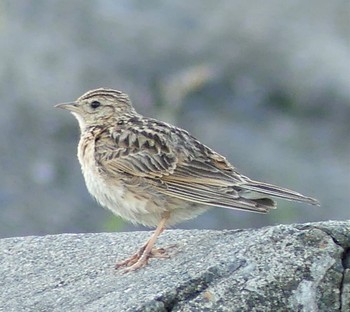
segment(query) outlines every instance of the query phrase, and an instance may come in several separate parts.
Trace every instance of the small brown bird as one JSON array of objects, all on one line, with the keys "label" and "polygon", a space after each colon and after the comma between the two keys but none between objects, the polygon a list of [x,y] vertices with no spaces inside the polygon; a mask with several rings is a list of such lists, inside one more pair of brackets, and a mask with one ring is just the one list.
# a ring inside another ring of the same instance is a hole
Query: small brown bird
[{"label": "small brown bird", "polygon": [[153,248],[157,238],[166,227],[197,216],[211,206],[265,213],[277,206],[269,196],[318,205],[318,201],[287,189],[261,182],[254,181],[241,174],[222,156],[200,142],[186,131],[161,121],[145,117],[136,112],[128,96],[120,91],[101,88],[89,91],[73,102],[55,105],[57,107],[69,110],[78,120],[81,132],[78,148],[78,157],[88,190],[102,206],[108,208],[114,213],[129,221],[157,228],[155,232],[143,247],[133,256],[116,264],[116,268],[127,266],[126,271],[133,271],[145,265],[150,257],[165,257],[164,250]]}]

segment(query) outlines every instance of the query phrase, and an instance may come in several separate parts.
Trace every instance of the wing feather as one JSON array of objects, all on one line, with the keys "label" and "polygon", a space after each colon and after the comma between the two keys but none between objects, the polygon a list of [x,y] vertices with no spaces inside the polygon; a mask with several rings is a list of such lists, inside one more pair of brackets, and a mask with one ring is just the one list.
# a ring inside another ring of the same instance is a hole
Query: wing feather
[{"label": "wing feather", "polygon": [[124,129],[119,136],[115,132],[112,137],[108,134],[95,143],[95,156],[96,162],[110,174],[117,174],[122,172],[127,173],[133,176],[158,178],[172,173],[175,169],[177,160],[175,154],[170,152],[166,144],[158,136],[156,139],[150,135],[148,137],[147,132],[135,134],[135,131]]},{"label": "wing feather", "polygon": [[271,200],[264,202],[265,201],[252,200],[241,197],[233,188],[220,189],[216,186],[206,186],[202,184],[191,184],[167,182],[165,188],[162,184],[157,188],[159,192],[163,193],[163,194],[206,205],[234,209],[265,213],[271,209],[275,208],[274,202]]}]

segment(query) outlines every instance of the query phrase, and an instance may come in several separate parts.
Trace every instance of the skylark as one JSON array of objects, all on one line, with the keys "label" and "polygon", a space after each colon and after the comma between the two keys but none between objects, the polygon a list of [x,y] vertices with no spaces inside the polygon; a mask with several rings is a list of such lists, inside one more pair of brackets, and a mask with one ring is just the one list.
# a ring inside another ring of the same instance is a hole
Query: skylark
[{"label": "skylark", "polygon": [[59,104],[55,106],[69,110],[78,120],[81,132],[78,148],[78,157],[88,190],[101,205],[109,209],[115,214],[129,221],[157,228],[143,247],[131,257],[116,264],[116,269],[124,265],[127,271],[133,271],[145,265],[150,257],[164,257],[163,249],[153,248],[157,238],[166,227],[197,216],[206,210],[210,206],[264,213],[276,208],[276,204],[269,196],[318,205],[318,201],[314,199],[284,188],[252,180],[241,174],[222,156],[200,142],[186,131],[166,123],[140,115],[135,111],[129,98],[125,93],[116,90],[99,88],[87,92],[74,102]]}]

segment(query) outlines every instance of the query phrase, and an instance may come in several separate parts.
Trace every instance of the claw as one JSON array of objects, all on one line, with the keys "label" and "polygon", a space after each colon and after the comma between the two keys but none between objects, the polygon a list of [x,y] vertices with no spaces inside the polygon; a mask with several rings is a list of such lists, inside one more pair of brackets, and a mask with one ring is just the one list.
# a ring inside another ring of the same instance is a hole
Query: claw
[{"label": "claw", "polygon": [[124,270],[124,274],[129,272],[134,271],[148,264],[148,260],[153,257],[154,258],[169,258],[164,248],[160,248],[158,249],[153,247],[159,235],[163,232],[166,221],[170,218],[170,214],[171,213],[167,212],[163,214],[162,218],[157,227],[155,231],[145,245],[138,250],[135,254],[128,258],[120,262],[115,265],[115,269],[119,269],[121,267],[128,267]]},{"label": "claw", "polygon": [[122,267],[126,267],[126,268],[123,272],[123,273],[127,273],[133,271],[134,271],[148,264],[149,259],[152,258],[158,258],[162,259],[169,258],[169,256],[164,248],[153,248],[147,255],[145,251],[146,244],[140,250],[130,257],[122,261],[118,262],[115,266],[116,270]]}]

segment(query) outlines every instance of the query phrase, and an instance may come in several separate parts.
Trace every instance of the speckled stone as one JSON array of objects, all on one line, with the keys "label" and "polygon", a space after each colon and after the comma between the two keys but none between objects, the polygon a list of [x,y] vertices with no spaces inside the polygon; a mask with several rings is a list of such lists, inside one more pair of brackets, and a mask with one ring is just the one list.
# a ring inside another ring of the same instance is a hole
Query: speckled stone
[{"label": "speckled stone", "polygon": [[149,232],[84,234],[67,234],[37,237],[21,237],[0,239],[0,311],[181,311],[350,311],[350,280],[349,271],[350,221],[332,221],[328,222],[278,226],[255,229],[228,231],[168,230],[159,238],[158,246],[166,247],[177,244],[170,249],[171,259],[152,259],[147,267],[135,272],[123,274],[114,270],[114,263],[130,255],[150,236]]}]

